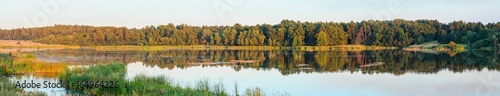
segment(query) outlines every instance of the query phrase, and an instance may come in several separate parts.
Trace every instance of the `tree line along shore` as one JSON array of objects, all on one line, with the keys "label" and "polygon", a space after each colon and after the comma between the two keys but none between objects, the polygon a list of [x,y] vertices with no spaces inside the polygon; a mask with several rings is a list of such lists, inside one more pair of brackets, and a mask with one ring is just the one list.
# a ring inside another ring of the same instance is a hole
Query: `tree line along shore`
[{"label": "tree line along shore", "polygon": [[463,45],[468,49],[497,49],[500,26],[500,22],[484,24],[480,22],[473,22],[455,21],[448,23],[443,23],[436,20],[410,20],[397,19],[384,21],[376,20],[370,20],[358,22],[305,22],[289,20],[284,20],[277,24],[267,24],[247,25],[235,24],[231,26],[193,26],[185,24],[177,25],[170,23],[166,25],[150,26],[146,26],[140,29],[123,27],[103,26],[71,25],[58,25],[42,27],[28,28],[0,29],[0,40],[28,40],[36,43],[81,46],[177,46],[194,45],[217,46],[278,46],[282,47],[299,46],[350,46],[354,45],[361,46],[405,47],[422,44],[428,42],[435,42],[439,44],[448,44],[452,42]]}]

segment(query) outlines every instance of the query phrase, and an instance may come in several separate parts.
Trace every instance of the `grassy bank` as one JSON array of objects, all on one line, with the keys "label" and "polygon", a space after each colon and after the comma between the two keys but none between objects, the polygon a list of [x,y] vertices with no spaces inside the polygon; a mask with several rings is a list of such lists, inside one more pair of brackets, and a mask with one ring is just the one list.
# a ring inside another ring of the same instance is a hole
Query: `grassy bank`
[{"label": "grassy bank", "polygon": [[35,56],[31,54],[13,53],[9,54],[0,54],[0,75],[13,75],[26,74],[28,73],[33,74],[36,76],[57,76],[64,71],[64,70],[67,66],[66,64],[62,63],[49,63],[36,60]]},{"label": "grassy bank", "polygon": [[[166,77],[148,77],[143,75],[135,77],[131,80],[125,80],[125,74],[126,68],[124,64],[112,63],[113,64],[91,66],[87,68],[80,68],[68,69],[60,76],[60,80],[68,84],[77,83],[81,81],[109,81],[118,82],[116,87],[110,88],[104,88],[100,86],[96,88],[95,86],[91,87],[86,86],[85,88],[74,86],[67,87],[71,90],[81,91],[86,94],[95,95],[158,95],[181,96],[225,96],[229,95],[222,84],[218,83],[211,83],[206,80],[202,80],[195,83],[195,86],[184,87],[174,83]],[[265,94],[258,88],[255,88],[258,90],[253,89],[249,89],[242,95],[249,94],[249,96],[260,96]]]},{"label": "grassy bank", "polygon": [[103,51],[119,51],[140,50],[148,51],[165,50],[182,50],[186,49],[193,50],[287,50],[308,51],[355,51],[372,50],[393,49],[398,49],[398,47],[386,47],[376,46],[354,45],[349,45],[327,46],[220,46],[200,45],[189,45],[185,46],[99,46],[83,47],[85,48],[89,48],[98,50]]},{"label": "grassy bank", "polygon": [[431,42],[421,43],[423,44],[409,46],[405,48],[403,48],[403,50],[412,51],[419,51],[429,53],[446,52],[452,52],[450,51],[457,52],[462,52],[469,49],[468,48],[466,45],[467,44],[457,44],[453,42],[454,43],[444,44],[440,44],[436,41],[429,41]]}]

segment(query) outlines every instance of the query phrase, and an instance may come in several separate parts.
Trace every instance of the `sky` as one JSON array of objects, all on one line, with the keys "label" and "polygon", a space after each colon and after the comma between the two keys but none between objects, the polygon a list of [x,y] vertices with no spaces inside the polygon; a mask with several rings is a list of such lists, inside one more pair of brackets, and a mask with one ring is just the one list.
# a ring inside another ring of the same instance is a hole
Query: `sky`
[{"label": "sky", "polygon": [[323,21],[344,22],[368,20],[391,20],[396,18],[409,20],[426,19],[438,20],[444,23],[461,20],[468,22],[480,22],[487,23],[500,21],[500,0],[0,0],[0,29],[6,29],[26,27],[33,27],[50,26],[56,24],[75,25],[110,26],[123,26],[131,28],[140,28],[150,25],[164,25],[169,23],[178,24],[184,24],[200,26],[205,25],[233,25],[238,22],[243,25],[268,24],[277,24],[284,19],[314,22]]}]

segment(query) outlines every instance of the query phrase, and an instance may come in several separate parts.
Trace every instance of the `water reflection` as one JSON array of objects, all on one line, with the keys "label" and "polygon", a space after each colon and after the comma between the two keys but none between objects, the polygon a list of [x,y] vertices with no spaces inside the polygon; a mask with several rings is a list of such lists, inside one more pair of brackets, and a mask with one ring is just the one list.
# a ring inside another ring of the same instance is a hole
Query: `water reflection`
[{"label": "water reflection", "polygon": [[231,67],[234,71],[239,71],[243,69],[268,70],[276,69],[283,75],[299,74],[304,73],[313,73],[360,72],[364,74],[389,73],[396,75],[402,75],[406,73],[431,74],[435,74],[442,70],[449,70],[453,72],[492,70],[496,71],[500,69],[500,65],[497,58],[498,54],[486,51],[472,51],[450,55],[445,53],[437,54],[432,54],[413,52],[398,50],[372,51],[349,52],[341,51],[316,51],[312,52],[306,51],[276,50],[269,51],[227,50],[176,50],[154,51],[99,51],[86,49],[84,50],[47,50],[34,52],[39,60],[54,62],[66,62],[70,64],[80,65],[93,64],[104,64],[112,62],[121,62],[127,64],[135,62],[143,62],[143,66],[152,67],[157,66],[158,68],[171,70],[175,68],[184,69],[194,66],[200,66],[204,67],[215,66],[222,66]]},{"label": "water reflection", "polygon": [[[498,55],[487,51],[470,51],[462,53],[452,54],[439,53],[431,54],[398,50],[362,51],[356,52],[334,51],[302,51],[282,50],[262,51],[234,50],[175,50],[153,51],[117,51],[77,50],[46,50],[33,52],[38,60],[53,62],[65,62],[74,66],[85,66],[95,64],[105,64],[113,62],[120,62],[128,65],[126,78],[132,78],[140,73],[150,76],[168,76],[184,84],[205,78],[216,82],[220,80],[231,94],[234,90],[234,82],[238,83],[238,91],[242,92],[247,88],[259,86],[269,92],[287,92],[291,94],[300,96],[309,95],[315,96],[322,95],[369,95],[398,96],[412,94],[423,96],[437,95],[450,96],[465,96],[490,94],[491,95],[500,95],[500,86],[497,82],[500,78]],[[21,77],[30,80],[38,80],[37,78]],[[61,90],[57,89],[55,96]]]},{"label": "water reflection", "polygon": [[[282,92],[286,92],[295,96],[478,96],[478,94],[490,94],[490,96],[496,96],[500,95],[500,86],[495,82],[500,82],[500,73],[497,71],[466,71],[463,73],[457,74],[448,70],[444,70],[431,75],[426,75],[410,73],[399,76],[387,73],[383,73],[375,75],[367,75],[361,72],[346,72],[324,73],[292,74],[285,76],[281,74],[275,69],[271,69],[264,71],[260,71],[252,69],[243,69],[236,71],[231,67],[212,67],[194,66],[184,69],[163,69],[156,66],[154,67],[145,66],[145,64],[140,62],[127,64],[127,78],[131,78],[139,74],[144,74],[148,76],[166,76],[170,77],[184,85],[192,84],[196,81],[204,78],[216,82],[221,82],[231,95],[235,88],[234,83],[238,83],[238,92],[241,92],[248,88],[257,86],[264,89],[266,93],[271,94]],[[485,85],[480,79],[482,78],[489,81]],[[492,91],[486,88],[490,88],[494,91]]]}]

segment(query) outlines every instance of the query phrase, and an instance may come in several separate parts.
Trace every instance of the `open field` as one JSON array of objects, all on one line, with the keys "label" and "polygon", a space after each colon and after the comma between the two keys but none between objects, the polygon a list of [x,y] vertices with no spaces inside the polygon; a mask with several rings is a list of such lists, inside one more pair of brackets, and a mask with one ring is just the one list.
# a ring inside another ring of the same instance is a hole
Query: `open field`
[{"label": "open field", "polygon": [[53,45],[37,43],[27,40],[0,40],[0,53],[8,54],[9,53],[27,52],[31,52],[39,50],[59,49],[72,48],[80,48],[77,46],[73,46],[57,45]]},{"label": "open field", "polygon": [[31,52],[45,50],[51,50],[66,49],[63,47],[61,48],[0,48],[0,53],[6,54],[13,53],[18,53],[27,52]]},{"label": "open field", "polygon": [[73,46],[63,45],[47,44],[38,43],[27,40],[0,40],[0,48],[42,48],[47,49],[45,48],[55,49],[72,48],[79,48],[79,46]]},{"label": "open field", "polygon": [[31,41],[25,40],[0,40],[0,46],[65,46],[63,45],[56,45],[50,44],[52,45],[46,44],[36,43]]}]

